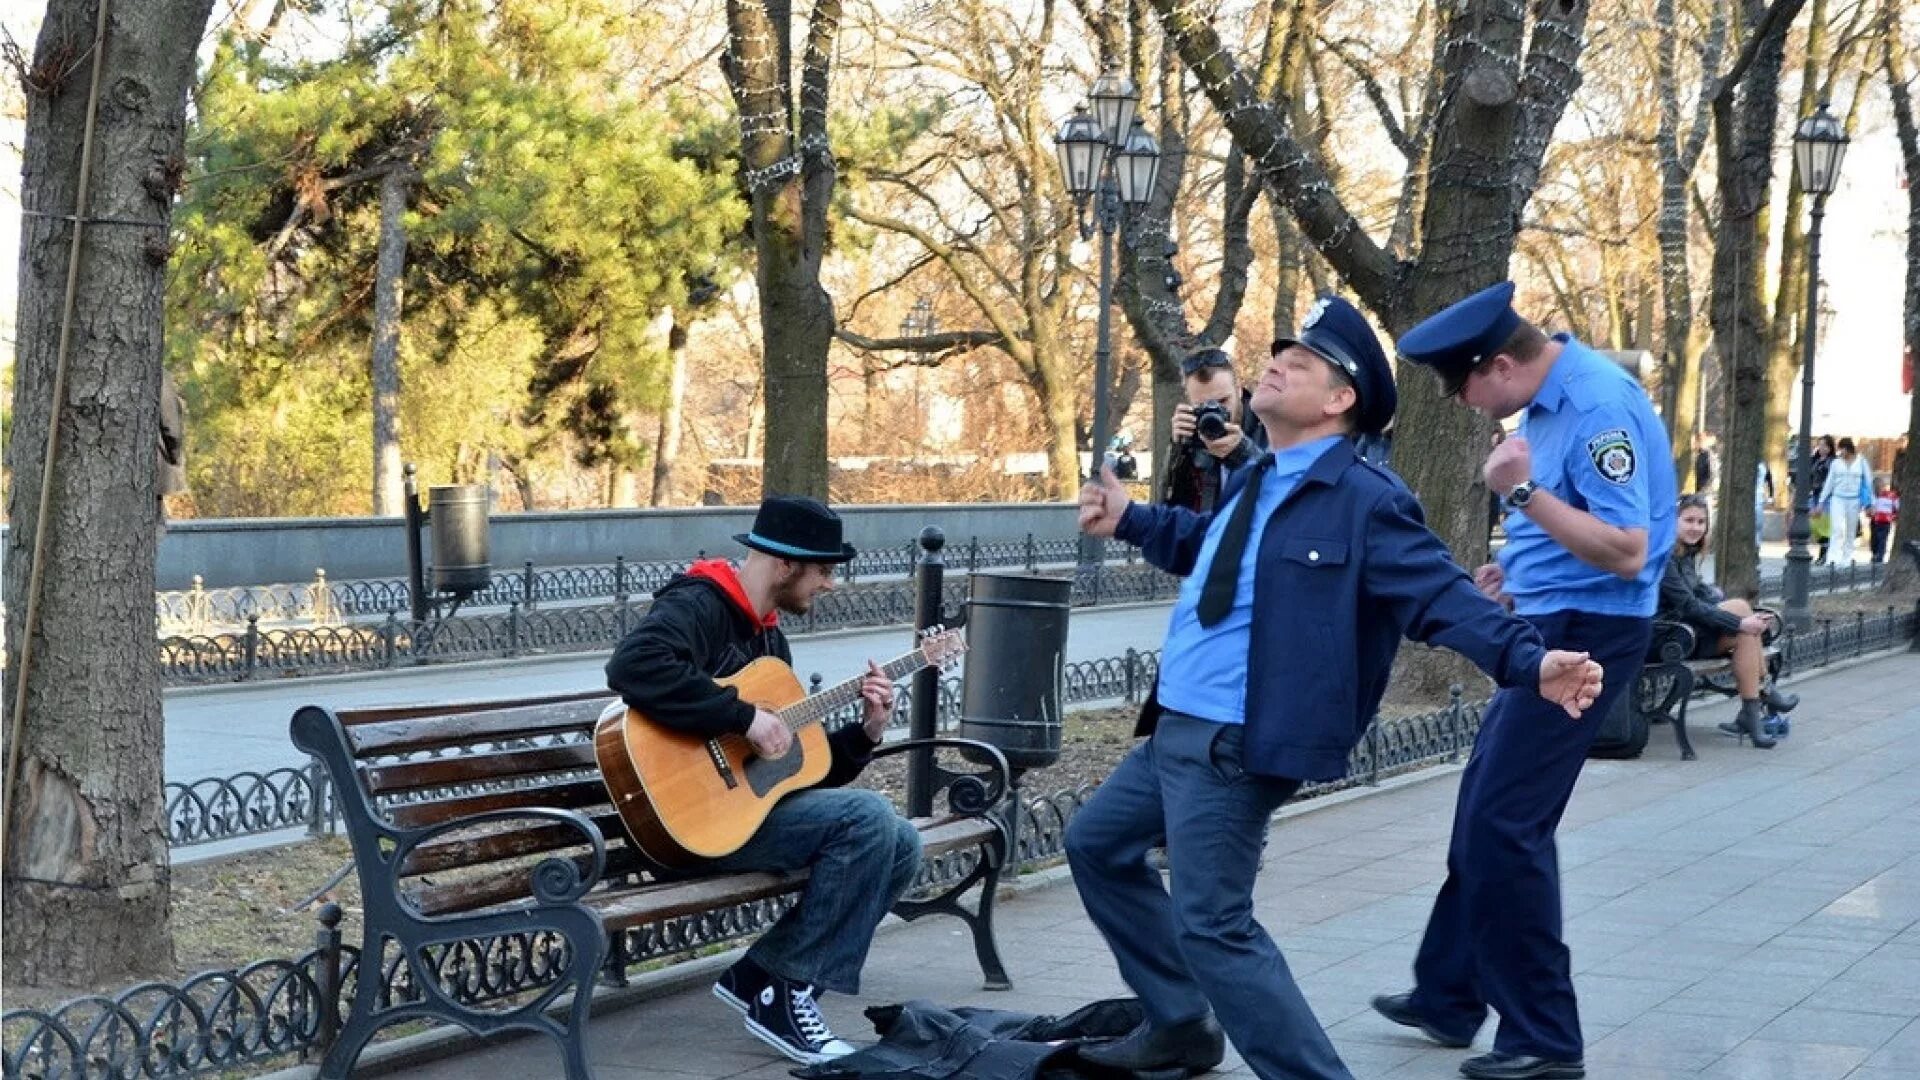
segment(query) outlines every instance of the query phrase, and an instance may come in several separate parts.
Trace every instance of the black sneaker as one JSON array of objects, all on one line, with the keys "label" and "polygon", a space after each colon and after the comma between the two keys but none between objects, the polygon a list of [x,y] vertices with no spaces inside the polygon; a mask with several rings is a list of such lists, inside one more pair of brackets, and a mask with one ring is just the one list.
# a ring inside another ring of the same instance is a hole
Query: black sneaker
[{"label": "black sneaker", "polygon": [[808,1066],[828,1061],[856,1052],[854,1046],[834,1036],[818,1008],[813,986],[772,976],[750,1001],[745,1022],[748,1031],[792,1060]]},{"label": "black sneaker", "polygon": [[749,958],[744,957],[725,971],[712,988],[712,994],[744,1016],[750,1013],[750,1004],[771,979],[766,971]]}]

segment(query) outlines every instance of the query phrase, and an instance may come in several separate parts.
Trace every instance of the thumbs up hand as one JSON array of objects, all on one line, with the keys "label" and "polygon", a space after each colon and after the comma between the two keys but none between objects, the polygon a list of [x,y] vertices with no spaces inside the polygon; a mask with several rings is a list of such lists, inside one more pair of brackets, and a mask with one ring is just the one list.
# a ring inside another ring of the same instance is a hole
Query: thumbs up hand
[{"label": "thumbs up hand", "polygon": [[1130,501],[1128,495],[1110,467],[1102,466],[1099,479],[1086,482],[1080,493],[1078,521],[1080,530],[1089,535],[1102,538],[1111,538]]}]

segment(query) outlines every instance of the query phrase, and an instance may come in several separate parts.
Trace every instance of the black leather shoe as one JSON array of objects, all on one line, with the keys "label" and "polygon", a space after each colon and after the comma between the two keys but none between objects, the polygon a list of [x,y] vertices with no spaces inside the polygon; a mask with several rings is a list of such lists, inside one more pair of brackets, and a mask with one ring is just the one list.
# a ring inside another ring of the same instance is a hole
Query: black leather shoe
[{"label": "black leather shoe", "polygon": [[1123,1072],[1188,1077],[1207,1072],[1221,1063],[1225,1055],[1225,1038],[1220,1026],[1211,1014],[1156,1031],[1145,1021],[1127,1035],[1112,1042],[1083,1045],[1076,1050],[1080,1059],[1100,1067]]},{"label": "black leather shoe", "polygon": [[1583,1061],[1559,1061],[1526,1055],[1518,1055],[1494,1052],[1467,1059],[1459,1067],[1460,1074],[1473,1080],[1580,1080],[1586,1076]]},{"label": "black leather shoe", "polygon": [[1411,993],[1389,995],[1377,995],[1371,999],[1372,1007],[1384,1017],[1397,1024],[1418,1029],[1431,1040],[1446,1048],[1463,1048],[1471,1045],[1471,1035],[1464,1038],[1441,1031],[1411,1006]]}]

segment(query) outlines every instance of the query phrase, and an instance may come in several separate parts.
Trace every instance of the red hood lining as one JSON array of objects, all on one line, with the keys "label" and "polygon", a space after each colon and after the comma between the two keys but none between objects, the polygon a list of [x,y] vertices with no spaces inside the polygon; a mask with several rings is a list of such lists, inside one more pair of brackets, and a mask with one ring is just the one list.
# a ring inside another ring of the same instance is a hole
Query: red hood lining
[{"label": "red hood lining", "polygon": [[752,621],[764,628],[776,627],[778,620],[777,610],[761,616],[747,595],[734,566],[727,559],[715,558],[693,563],[686,571],[687,576],[712,581]]}]

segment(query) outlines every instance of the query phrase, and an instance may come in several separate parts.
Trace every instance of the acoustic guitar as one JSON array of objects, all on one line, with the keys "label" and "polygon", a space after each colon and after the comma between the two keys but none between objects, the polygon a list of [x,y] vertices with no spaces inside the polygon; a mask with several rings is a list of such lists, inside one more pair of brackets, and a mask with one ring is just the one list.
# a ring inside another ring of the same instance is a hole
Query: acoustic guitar
[{"label": "acoustic guitar", "polygon": [[[773,760],[759,756],[743,735],[731,733],[710,739],[675,731],[616,701],[598,720],[594,741],[595,754],[611,798],[637,849],[656,864],[678,868],[733,853],[755,834],[775,803],[788,793],[816,785],[829,773],[831,754],[827,736],[832,729],[859,722],[860,710],[844,711],[860,699],[863,674],[809,696],[790,667],[775,658],[761,657],[717,683],[737,689],[741,700],[779,715],[795,736],[786,754]],[[924,630],[920,647],[882,666],[883,674],[896,682],[928,666],[947,667],[967,650],[960,630]]]}]

